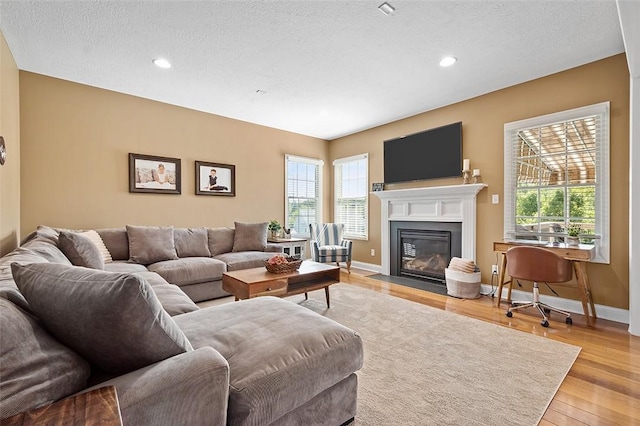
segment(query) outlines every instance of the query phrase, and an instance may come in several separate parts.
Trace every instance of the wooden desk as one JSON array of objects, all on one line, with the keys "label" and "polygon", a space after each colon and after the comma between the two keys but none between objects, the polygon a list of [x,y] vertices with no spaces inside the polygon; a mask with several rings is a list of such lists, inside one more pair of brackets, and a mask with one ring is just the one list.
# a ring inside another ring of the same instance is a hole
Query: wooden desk
[{"label": "wooden desk", "polygon": [[558,245],[533,243],[529,243],[521,241],[501,241],[493,243],[493,250],[502,254],[502,258],[499,272],[498,289],[498,308],[501,302],[503,285],[508,283],[508,290],[507,301],[511,303],[512,284],[512,280],[505,282],[506,268],[506,251],[511,247],[527,245],[535,246],[547,249],[571,261],[576,278],[578,291],[588,326],[592,326],[596,317],[595,306],[592,297],[586,265],[595,255],[595,247],[591,245],[582,245],[575,247],[562,243]]},{"label": "wooden desk", "polygon": [[122,424],[116,390],[114,386],[108,386],[66,398],[49,405],[24,413],[18,414],[0,421],[3,426],[18,425],[90,425],[121,426]]}]

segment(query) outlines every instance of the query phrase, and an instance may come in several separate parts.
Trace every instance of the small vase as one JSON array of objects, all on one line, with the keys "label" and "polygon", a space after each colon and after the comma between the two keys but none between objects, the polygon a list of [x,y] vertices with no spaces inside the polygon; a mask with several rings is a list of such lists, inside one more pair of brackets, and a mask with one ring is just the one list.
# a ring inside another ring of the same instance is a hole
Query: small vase
[{"label": "small vase", "polygon": [[566,242],[568,246],[574,246],[572,247],[579,246],[580,241],[581,240],[577,237],[568,236],[567,238],[566,236]]},{"label": "small vase", "polygon": [[278,235],[278,231],[274,230],[270,230],[270,236],[272,239],[276,239]]}]

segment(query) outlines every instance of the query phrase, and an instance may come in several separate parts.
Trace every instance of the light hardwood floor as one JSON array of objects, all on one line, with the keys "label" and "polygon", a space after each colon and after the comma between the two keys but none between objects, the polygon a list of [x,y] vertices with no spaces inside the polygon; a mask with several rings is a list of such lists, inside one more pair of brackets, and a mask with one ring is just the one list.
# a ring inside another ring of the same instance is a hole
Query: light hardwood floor
[{"label": "light hardwood floor", "polygon": [[[573,313],[574,323],[570,326],[565,324],[563,319],[552,315],[550,328],[540,326],[540,318],[536,312],[516,312],[512,318],[505,317],[505,304],[497,308],[497,299],[484,296],[478,299],[463,300],[367,278],[370,272],[354,269],[350,275],[343,270],[341,274],[341,282],[355,285],[481,320],[582,347],[580,354],[555,396],[539,425],[640,425],[640,337],[630,335],[627,331],[628,325],[598,319],[594,328],[588,328],[584,317]],[[499,362],[500,348],[496,348],[495,362]],[[513,379],[526,380],[525,376]]]}]

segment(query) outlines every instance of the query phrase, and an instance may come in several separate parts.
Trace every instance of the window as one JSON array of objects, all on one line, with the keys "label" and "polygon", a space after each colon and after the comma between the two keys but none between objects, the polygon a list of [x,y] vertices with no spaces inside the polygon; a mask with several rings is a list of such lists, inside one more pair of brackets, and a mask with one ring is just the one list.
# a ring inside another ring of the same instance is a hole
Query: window
[{"label": "window", "polygon": [[596,262],[609,263],[609,102],[590,106],[505,124],[505,238],[557,242],[564,242],[570,228],[578,228],[581,243],[596,245]]},{"label": "window", "polygon": [[334,222],[345,224],[344,238],[368,240],[368,154],[363,154],[346,158],[338,159],[333,162],[334,168],[334,189],[335,201]]},{"label": "window", "polygon": [[285,162],[286,195],[285,199],[286,227],[291,228],[297,235],[309,236],[309,223],[322,223],[322,167],[324,163],[322,160],[286,155]]}]

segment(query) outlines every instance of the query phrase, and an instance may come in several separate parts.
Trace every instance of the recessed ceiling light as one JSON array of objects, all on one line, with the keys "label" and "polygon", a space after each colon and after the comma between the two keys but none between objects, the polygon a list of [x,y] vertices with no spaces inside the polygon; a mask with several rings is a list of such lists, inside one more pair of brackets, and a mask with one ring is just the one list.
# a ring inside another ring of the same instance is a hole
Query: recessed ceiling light
[{"label": "recessed ceiling light", "polygon": [[378,9],[384,14],[388,16],[392,14],[395,10],[395,8],[388,3],[386,2],[385,2],[379,6]]},{"label": "recessed ceiling light", "polygon": [[153,59],[152,62],[158,67],[166,69],[171,67],[171,63],[167,60],[162,58],[156,58],[158,59]]},{"label": "recessed ceiling light", "polygon": [[457,58],[449,56],[442,59],[439,64],[443,67],[447,67],[453,65],[457,60]]}]

